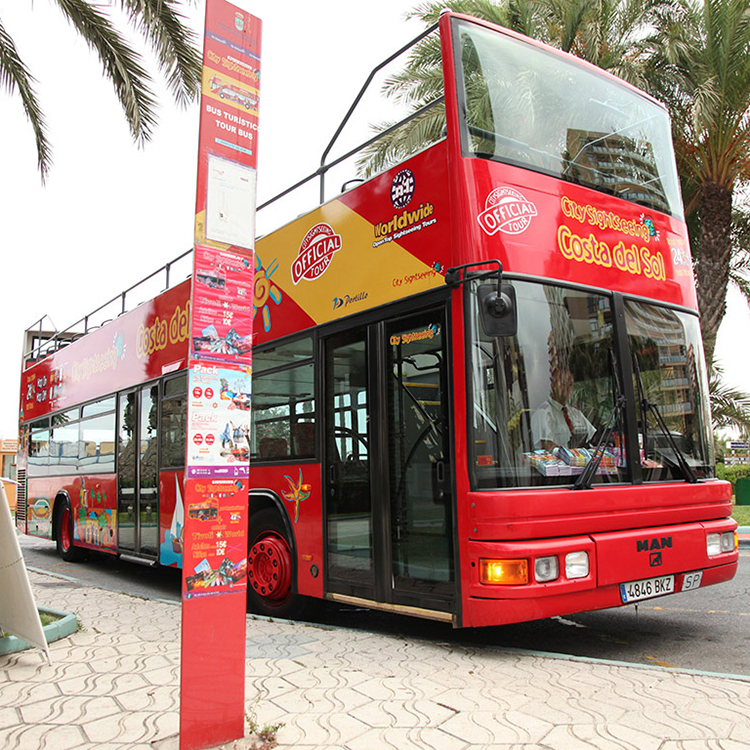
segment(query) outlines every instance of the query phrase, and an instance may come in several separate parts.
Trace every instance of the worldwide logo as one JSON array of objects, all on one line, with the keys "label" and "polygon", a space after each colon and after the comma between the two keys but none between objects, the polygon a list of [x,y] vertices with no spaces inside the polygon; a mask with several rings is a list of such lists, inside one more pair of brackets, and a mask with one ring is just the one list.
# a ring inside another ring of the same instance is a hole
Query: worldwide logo
[{"label": "worldwide logo", "polygon": [[300,246],[297,257],[292,264],[291,273],[293,282],[296,286],[302,279],[313,281],[319,278],[328,268],[334,255],[342,246],[341,236],[335,233],[332,227],[326,223],[319,223],[310,229],[305,236]]},{"label": "worldwide logo", "polygon": [[514,235],[522,233],[528,228],[533,217],[537,216],[536,206],[528,200],[516,189],[505,186],[493,190],[487,197],[485,203],[485,210],[476,217],[485,234],[492,235],[498,232]]},{"label": "worldwide logo", "polygon": [[404,208],[412,200],[415,190],[415,176],[411,169],[403,169],[397,173],[392,182],[391,186],[390,195],[393,206],[398,209]]}]

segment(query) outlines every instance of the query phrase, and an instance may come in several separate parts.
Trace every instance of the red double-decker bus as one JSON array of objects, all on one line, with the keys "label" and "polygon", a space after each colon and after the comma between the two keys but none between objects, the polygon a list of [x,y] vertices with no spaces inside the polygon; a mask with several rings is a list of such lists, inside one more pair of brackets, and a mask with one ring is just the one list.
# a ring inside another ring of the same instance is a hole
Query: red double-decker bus
[{"label": "red double-decker bus", "polygon": [[[222,433],[207,436],[241,462],[249,458],[248,598],[253,610],[292,617],[310,600],[327,599],[451,622],[457,628],[508,623],[619,605],[730,580],[737,570],[738,555],[729,484],[715,479],[707,385],[688,242],[666,110],[652,98],[593,66],[499,27],[448,12],[430,33],[440,35],[445,94],[412,117],[442,117],[443,130],[402,162],[334,197],[294,220],[256,242],[252,397],[225,386],[217,398],[234,399],[233,408],[253,410],[250,435],[228,422]],[[37,344],[61,348],[43,358],[39,345],[24,367],[22,401],[26,500],[19,501],[19,521],[26,532],[52,537],[68,559],[88,547],[167,565],[180,565],[181,492],[185,455],[187,330],[180,323],[191,294],[185,283],[74,342],[37,334]],[[222,288],[233,283],[219,260],[195,278]],[[204,346],[231,340],[206,330]],[[324,162],[314,180],[343,160]]]}]

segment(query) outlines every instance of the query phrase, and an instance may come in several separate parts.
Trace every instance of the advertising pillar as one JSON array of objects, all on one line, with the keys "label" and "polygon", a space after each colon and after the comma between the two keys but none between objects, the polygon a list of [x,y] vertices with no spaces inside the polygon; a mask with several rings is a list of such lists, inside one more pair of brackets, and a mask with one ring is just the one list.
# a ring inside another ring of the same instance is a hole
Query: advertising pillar
[{"label": "advertising pillar", "polygon": [[255,209],[261,34],[261,21],[224,0],[207,0],[204,45],[192,294],[185,481],[180,722],[180,750],[206,748],[244,736],[245,637],[247,572],[248,476],[252,360],[251,355],[253,304]]}]

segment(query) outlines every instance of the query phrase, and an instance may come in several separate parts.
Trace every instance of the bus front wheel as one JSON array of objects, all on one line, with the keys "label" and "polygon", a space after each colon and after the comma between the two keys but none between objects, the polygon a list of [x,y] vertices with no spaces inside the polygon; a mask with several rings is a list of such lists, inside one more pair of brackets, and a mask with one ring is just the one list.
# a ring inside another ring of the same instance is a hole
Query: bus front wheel
[{"label": "bus front wheel", "polygon": [[258,614],[283,618],[298,618],[305,612],[307,600],[296,592],[292,554],[292,549],[282,520],[277,512],[271,509],[264,509],[252,515],[249,520],[248,571],[248,604],[249,610]]},{"label": "bus front wheel", "polygon": [[70,503],[67,499],[57,501],[55,508],[55,539],[57,552],[64,561],[73,562],[83,559],[85,554],[83,550],[74,546],[73,521]]}]

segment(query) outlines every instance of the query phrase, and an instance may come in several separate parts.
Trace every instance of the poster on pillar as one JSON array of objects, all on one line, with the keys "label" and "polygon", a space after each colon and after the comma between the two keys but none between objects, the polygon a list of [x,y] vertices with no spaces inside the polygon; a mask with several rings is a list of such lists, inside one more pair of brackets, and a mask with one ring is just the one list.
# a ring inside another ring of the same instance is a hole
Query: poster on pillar
[{"label": "poster on pillar", "polygon": [[[216,490],[217,481],[242,482],[247,493],[251,395],[255,209],[258,116],[260,96],[260,49],[261,21],[224,0],[208,0],[206,11],[202,83],[192,292],[186,462],[186,545],[196,542],[197,555],[187,549],[184,558],[183,598],[193,598],[197,585],[206,589],[202,593],[224,593],[246,587],[246,560],[235,557],[224,560],[220,552],[231,524],[234,543],[246,551],[247,506],[238,511],[236,493]],[[201,555],[201,550],[212,550],[210,556]]]},{"label": "poster on pillar", "polygon": [[244,732],[245,633],[248,532],[248,472],[251,390],[257,143],[260,79],[261,20],[224,0],[207,0],[200,110],[194,249],[189,329],[190,337],[185,475],[180,716],[180,750],[197,750],[240,738]]}]

